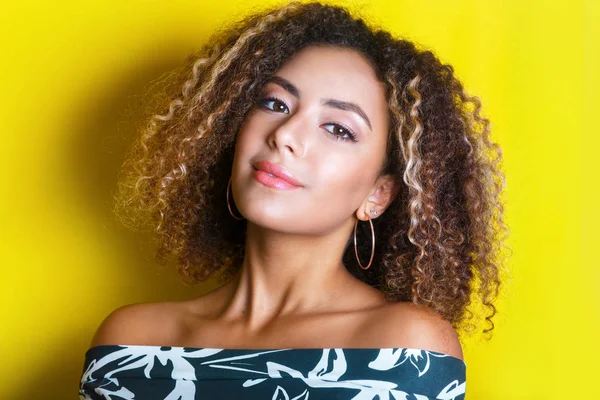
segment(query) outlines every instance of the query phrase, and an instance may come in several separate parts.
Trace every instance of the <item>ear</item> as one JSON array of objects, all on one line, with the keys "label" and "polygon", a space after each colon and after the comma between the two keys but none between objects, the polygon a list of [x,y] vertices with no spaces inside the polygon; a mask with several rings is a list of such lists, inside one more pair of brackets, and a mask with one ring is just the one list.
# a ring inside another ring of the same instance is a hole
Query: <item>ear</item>
[{"label": "ear", "polygon": [[[367,221],[369,218],[373,219],[379,217],[387,208],[396,197],[400,189],[400,185],[393,176],[388,174],[389,175],[383,175],[378,178],[367,198],[356,211],[357,218],[363,221]],[[376,210],[376,214],[372,212]]]}]

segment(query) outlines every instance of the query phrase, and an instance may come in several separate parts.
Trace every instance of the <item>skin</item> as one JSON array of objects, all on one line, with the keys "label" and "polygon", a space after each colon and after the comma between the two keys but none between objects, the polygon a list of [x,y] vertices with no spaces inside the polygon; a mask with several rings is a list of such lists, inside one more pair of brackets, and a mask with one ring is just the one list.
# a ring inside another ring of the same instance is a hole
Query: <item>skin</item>
[{"label": "skin", "polygon": [[[451,325],[427,307],[401,302],[388,302],[380,291],[353,277],[342,264],[341,257],[357,218],[363,221],[381,216],[397,193],[399,185],[391,176],[381,175],[390,123],[384,86],[377,78],[368,60],[357,51],[329,46],[312,46],[301,50],[274,74],[281,79],[265,84],[260,100],[249,113],[238,133],[232,171],[232,192],[236,207],[248,222],[245,258],[240,272],[233,280],[201,297],[181,302],[144,303],[128,305],[115,310],[102,322],[90,346],[105,344],[136,344],[226,348],[389,347],[417,348],[441,352],[463,359],[460,343]],[[267,187],[252,177],[253,163],[265,159],[284,166],[303,186],[294,190],[283,190]],[[362,109],[369,123],[357,113],[324,105],[321,100],[326,98],[355,103]],[[356,142],[347,140],[350,136],[346,127],[356,135]],[[282,100],[263,100],[274,95]]]}]

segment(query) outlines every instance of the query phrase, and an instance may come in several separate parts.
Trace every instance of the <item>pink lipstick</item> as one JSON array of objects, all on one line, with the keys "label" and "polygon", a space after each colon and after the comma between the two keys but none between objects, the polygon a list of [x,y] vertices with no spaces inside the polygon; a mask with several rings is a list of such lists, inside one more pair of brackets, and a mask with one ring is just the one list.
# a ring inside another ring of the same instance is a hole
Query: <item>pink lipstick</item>
[{"label": "pink lipstick", "polygon": [[295,179],[286,169],[279,165],[270,162],[265,159],[254,164],[253,177],[258,181],[269,187],[286,190],[296,189],[302,187],[302,183]]}]

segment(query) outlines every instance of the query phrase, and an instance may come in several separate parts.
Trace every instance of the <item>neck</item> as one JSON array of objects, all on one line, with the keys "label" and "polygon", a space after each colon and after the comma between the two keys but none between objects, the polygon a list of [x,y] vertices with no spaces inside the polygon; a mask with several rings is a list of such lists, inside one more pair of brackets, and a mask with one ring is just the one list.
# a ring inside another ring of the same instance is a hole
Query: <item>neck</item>
[{"label": "neck", "polygon": [[342,294],[347,292],[350,285],[357,285],[357,280],[346,269],[341,260],[351,229],[347,224],[336,231],[323,236],[311,236],[285,233],[269,230],[249,222],[247,230],[245,255],[241,270],[231,283],[227,304],[221,314],[224,319],[242,320],[249,330],[258,330],[276,318],[288,315],[308,314],[332,309],[332,304],[339,304],[339,299]]}]

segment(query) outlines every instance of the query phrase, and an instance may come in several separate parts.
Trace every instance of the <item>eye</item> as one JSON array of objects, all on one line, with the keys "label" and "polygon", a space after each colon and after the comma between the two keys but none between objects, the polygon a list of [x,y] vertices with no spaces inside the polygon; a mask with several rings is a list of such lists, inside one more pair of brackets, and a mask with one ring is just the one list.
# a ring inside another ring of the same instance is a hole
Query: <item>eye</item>
[{"label": "eye", "polygon": [[331,133],[333,137],[337,140],[342,140],[346,141],[349,140],[357,143],[356,136],[351,129],[339,123],[332,123],[324,125],[328,126],[334,126],[333,130],[325,129]]},{"label": "eye", "polygon": [[271,111],[280,112],[287,114],[289,113],[289,109],[284,101],[276,96],[271,96],[273,97],[268,97],[260,99],[259,103],[261,107],[265,108]]}]

